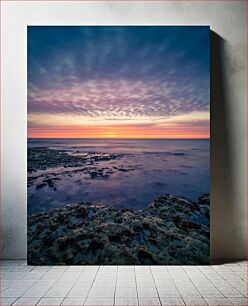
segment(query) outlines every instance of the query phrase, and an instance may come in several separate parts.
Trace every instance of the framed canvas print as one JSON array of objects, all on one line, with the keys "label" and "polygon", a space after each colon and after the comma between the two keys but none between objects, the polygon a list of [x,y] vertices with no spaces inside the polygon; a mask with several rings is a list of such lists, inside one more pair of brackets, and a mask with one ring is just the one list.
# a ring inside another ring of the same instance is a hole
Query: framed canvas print
[{"label": "framed canvas print", "polygon": [[210,208],[210,57],[210,30],[208,26],[28,26],[28,149],[28,263],[36,265],[130,265],[207,264],[209,260]]}]

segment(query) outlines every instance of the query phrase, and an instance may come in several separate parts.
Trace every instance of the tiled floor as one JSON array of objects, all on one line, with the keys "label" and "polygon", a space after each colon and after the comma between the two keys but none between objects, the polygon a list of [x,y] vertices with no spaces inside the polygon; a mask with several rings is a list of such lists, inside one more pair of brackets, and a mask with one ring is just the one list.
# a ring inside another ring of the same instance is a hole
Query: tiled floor
[{"label": "tiled floor", "polygon": [[247,305],[247,262],[239,262],[221,265],[205,266],[51,266],[27,266],[25,261],[2,261],[1,268],[1,305],[99,305],[180,305]]}]

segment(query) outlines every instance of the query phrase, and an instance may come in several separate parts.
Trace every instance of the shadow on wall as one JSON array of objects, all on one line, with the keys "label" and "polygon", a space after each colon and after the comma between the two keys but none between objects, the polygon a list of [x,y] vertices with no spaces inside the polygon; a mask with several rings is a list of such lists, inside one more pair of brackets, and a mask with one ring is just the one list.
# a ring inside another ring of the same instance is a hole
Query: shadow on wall
[{"label": "shadow on wall", "polygon": [[[224,63],[225,41],[218,35],[211,31],[210,66],[211,71],[210,82],[211,120],[210,124],[211,128],[211,212],[210,241],[211,249],[210,256],[212,264],[217,263],[223,263],[229,261],[229,258],[237,258],[237,252],[243,252],[236,249],[241,234],[239,225],[235,219],[236,211],[237,207],[235,203],[232,186],[235,179],[234,174],[234,168],[232,160],[231,130],[232,128],[230,120],[231,115],[228,109],[228,98],[226,94],[227,87],[226,76],[224,72]],[[226,242],[230,240],[230,244]]]}]

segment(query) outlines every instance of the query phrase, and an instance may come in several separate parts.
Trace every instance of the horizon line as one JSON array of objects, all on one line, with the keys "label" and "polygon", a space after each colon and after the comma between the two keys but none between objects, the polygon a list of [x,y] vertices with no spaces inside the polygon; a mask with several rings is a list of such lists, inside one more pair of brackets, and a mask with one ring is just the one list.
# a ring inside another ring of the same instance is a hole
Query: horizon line
[{"label": "horizon line", "polygon": [[87,138],[79,137],[27,137],[28,140],[35,139],[142,139],[147,140],[151,139],[164,140],[200,140],[210,140],[210,137],[206,138],[148,138],[134,137],[130,138],[122,137],[85,137]]}]

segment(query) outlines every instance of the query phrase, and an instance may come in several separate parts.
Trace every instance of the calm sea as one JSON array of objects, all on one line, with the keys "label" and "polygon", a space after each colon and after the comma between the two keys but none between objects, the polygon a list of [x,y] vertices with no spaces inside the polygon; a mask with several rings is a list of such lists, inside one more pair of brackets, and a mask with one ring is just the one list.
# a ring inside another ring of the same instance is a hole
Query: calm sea
[{"label": "calm sea", "polygon": [[28,189],[28,207],[29,213],[46,210],[55,207],[59,207],[69,203],[82,202],[96,202],[119,208],[126,208],[141,209],[145,207],[161,194],[170,193],[177,196],[183,196],[195,201],[203,193],[209,193],[210,189],[210,178],[209,174],[210,162],[210,140],[152,139],[35,139],[28,139],[28,147],[47,147],[59,150],[86,152],[122,153],[126,154],[120,159],[102,162],[106,167],[132,167],[136,170],[127,172],[117,172],[105,179],[90,179],[79,173],[71,176],[62,175],[60,180],[56,181],[56,190],[49,188],[44,188],[36,190],[34,186]]}]

